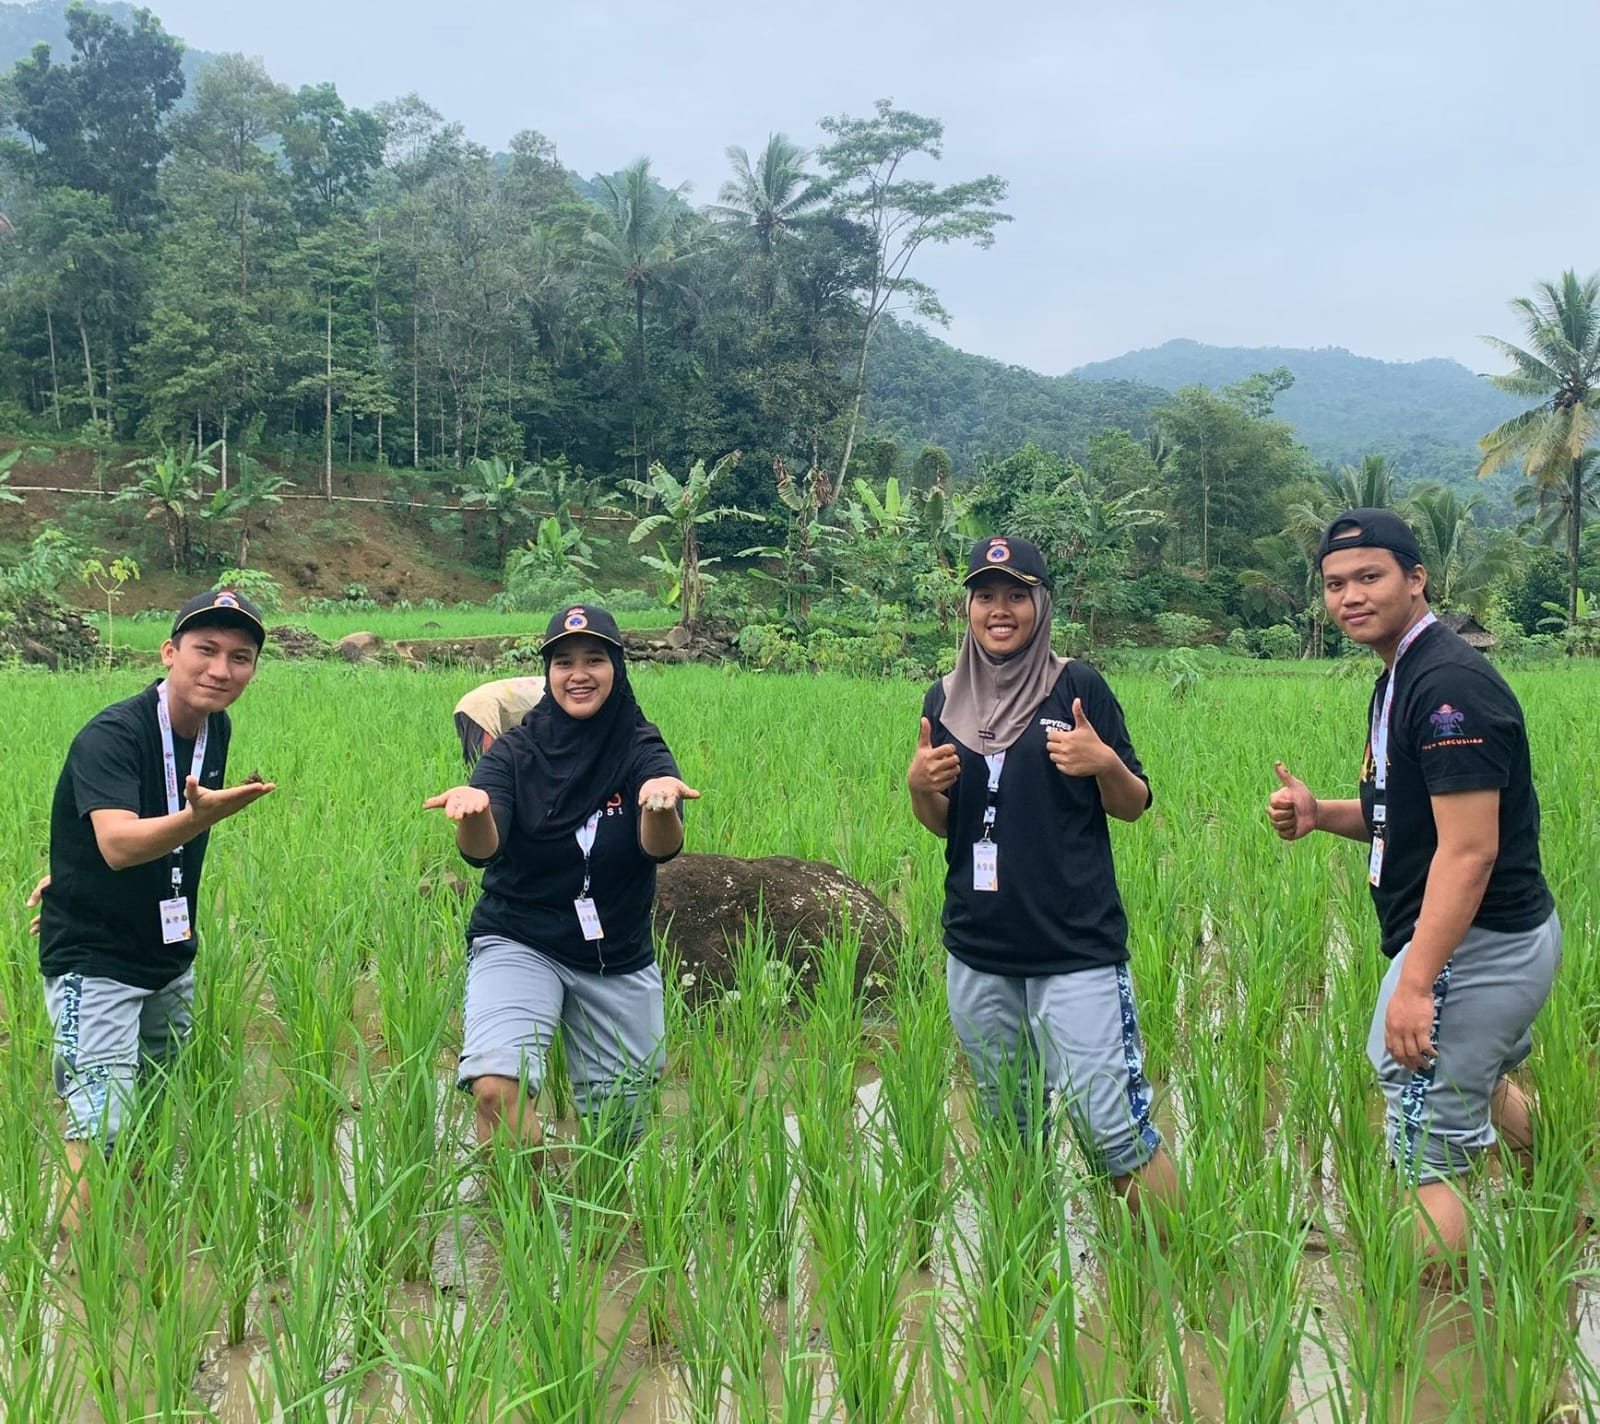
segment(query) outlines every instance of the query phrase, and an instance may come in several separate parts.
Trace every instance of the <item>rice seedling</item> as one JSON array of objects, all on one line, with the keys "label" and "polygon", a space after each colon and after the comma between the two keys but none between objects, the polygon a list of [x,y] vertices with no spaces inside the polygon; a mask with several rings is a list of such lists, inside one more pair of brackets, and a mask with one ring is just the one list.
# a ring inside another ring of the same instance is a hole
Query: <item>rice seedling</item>
[{"label": "rice seedling", "polygon": [[[1381,967],[1359,849],[1320,840],[1283,848],[1261,818],[1276,757],[1331,794],[1353,787],[1366,684],[1299,671],[1208,678],[1177,708],[1156,676],[1119,675],[1116,685],[1157,792],[1152,815],[1113,831],[1149,1068],[1185,1192],[1161,1238],[1052,1158],[965,1128],[947,1100],[962,1072],[944,1003],[939,936],[942,848],[910,819],[902,779],[922,689],[910,685],[640,667],[634,685],[703,796],[689,817],[689,851],[831,859],[896,907],[909,933],[881,998],[856,992],[857,937],[847,928],[797,976],[759,919],[730,947],[731,982],[687,986],[666,966],[669,1078],[654,1116],[581,1125],[574,1142],[557,1047],[546,1070],[554,1149],[526,1155],[500,1142],[481,1158],[485,1200],[472,1201],[456,1159],[469,1100],[453,1088],[469,895],[417,887],[465,871],[416,800],[460,775],[448,714],[471,674],[267,663],[235,720],[237,754],[272,774],[280,792],[214,837],[202,900],[195,1034],[165,1093],[146,1093],[113,1157],[87,1163],[95,1210],[54,1268],[59,1115],[50,1098],[50,1036],[19,899],[37,878],[50,789],[71,730],[146,679],[136,671],[50,677],[0,670],[21,771],[0,785],[0,878],[21,889],[0,911],[15,948],[0,974],[0,1409],[7,1419],[205,1415],[193,1384],[196,1343],[210,1327],[253,1367],[259,1418],[615,1419],[645,1376],[695,1340],[703,1401],[716,1380],[722,1417],[1175,1419],[1508,1420],[1600,1415],[1586,1319],[1594,1304],[1585,1245],[1567,1229],[1593,1203],[1600,1062],[1600,824],[1590,710],[1600,683],[1588,666],[1518,671],[1544,813],[1543,856],[1566,931],[1564,968],[1522,1079],[1536,1089],[1538,1161],[1532,1174],[1475,1177],[1472,1243],[1458,1282],[1442,1294],[1420,1284],[1408,1203],[1389,1168],[1365,1034]],[[404,1285],[471,1224],[481,1226],[456,1289],[418,1311]]]}]

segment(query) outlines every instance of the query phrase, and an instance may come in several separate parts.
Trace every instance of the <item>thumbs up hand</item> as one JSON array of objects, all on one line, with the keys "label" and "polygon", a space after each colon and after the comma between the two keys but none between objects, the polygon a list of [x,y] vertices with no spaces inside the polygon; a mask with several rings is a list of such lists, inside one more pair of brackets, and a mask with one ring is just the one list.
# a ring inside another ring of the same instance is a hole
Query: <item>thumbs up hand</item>
[{"label": "thumbs up hand", "polygon": [[1068,732],[1051,728],[1047,733],[1047,749],[1051,761],[1062,774],[1075,777],[1095,777],[1121,763],[1115,751],[1100,738],[1084,711],[1081,698],[1075,698],[1072,707],[1073,728]]},{"label": "thumbs up hand", "polygon": [[937,747],[933,746],[931,723],[925,716],[921,720],[918,742],[907,773],[907,784],[913,793],[944,793],[954,785],[960,774],[959,755],[955,746],[948,743]]},{"label": "thumbs up hand", "polygon": [[1298,840],[1316,828],[1317,802],[1307,786],[1289,772],[1282,762],[1277,762],[1274,767],[1281,786],[1270,795],[1267,809],[1268,817],[1276,833],[1287,841]]}]

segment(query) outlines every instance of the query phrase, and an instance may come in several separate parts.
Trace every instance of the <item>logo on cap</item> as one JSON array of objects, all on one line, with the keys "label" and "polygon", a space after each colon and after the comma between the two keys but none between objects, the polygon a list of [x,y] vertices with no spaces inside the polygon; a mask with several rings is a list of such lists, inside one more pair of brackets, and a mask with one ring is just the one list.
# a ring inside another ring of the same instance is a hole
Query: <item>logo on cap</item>
[{"label": "logo on cap", "polygon": [[213,601],[213,607],[239,608],[239,601],[232,592],[224,590],[217,593]]},{"label": "logo on cap", "polygon": [[989,547],[986,553],[986,560],[992,564],[1003,563],[1009,561],[1011,554],[1009,547],[1003,540],[995,540]]},{"label": "logo on cap", "polygon": [[587,628],[588,620],[581,608],[573,608],[566,616],[563,626],[567,631],[577,631]]}]

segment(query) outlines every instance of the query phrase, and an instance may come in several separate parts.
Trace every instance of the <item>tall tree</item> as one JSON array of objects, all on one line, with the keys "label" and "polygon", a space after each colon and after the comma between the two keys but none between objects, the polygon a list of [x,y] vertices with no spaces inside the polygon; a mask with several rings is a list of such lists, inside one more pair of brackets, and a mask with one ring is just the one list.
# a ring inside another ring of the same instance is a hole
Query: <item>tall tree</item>
[{"label": "tall tree", "polygon": [[641,409],[648,399],[649,384],[645,332],[647,297],[667,286],[696,250],[691,239],[690,211],[682,201],[687,184],[665,191],[652,177],[649,158],[642,158],[615,175],[598,179],[604,198],[584,238],[591,261],[627,294],[634,319],[636,407]]},{"label": "tall tree", "polygon": [[185,91],[180,42],[166,33],[149,10],[134,11],[132,27],[124,27],[112,17],[75,2],[67,11],[67,34],[73,57],[67,65],[54,64],[48,44],[37,45],[29,58],[18,62],[12,76],[15,123],[31,140],[35,181],[42,187],[68,187],[104,196],[119,227],[145,230],[158,213],[157,171],[170,146],[163,120]]},{"label": "tall tree", "polygon": [[997,208],[1006,195],[1007,183],[994,174],[941,187],[925,179],[909,177],[902,171],[916,158],[942,158],[943,125],[939,120],[892,107],[892,100],[882,99],[871,118],[833,117],[820,120],[820,126],[832,139],[816,155],[829,175],[833,206],[840,215],[868,230],[875,259],[862,294],[862,317],[850,415],[836,483],[844,486],[860,424],[870,346],[883,316],[896,302],[904,302],[916,315],[943,323],[949,318],[931,287],[909,275],[910,266],[923,245],[969,242],[983,249],[993,245],[997,225],[1011,219]]},{"label": "tall tree", "polygon": [[1479,441],[1482,457],[1478,472],[1481,478],[1521,456],[1524,474],[1535,481],[1564,473],[1568,486],[1568,618],[1577,620],[1584,506],[1584,451],[1595,439],[1600,409],[1600,272],[1581,279],[1569,268],[1557,284],[1540,282],[1534,298],[1516,298],[1511,304],[1524,323],[1524,348],[1492,336],[1484,338],[1512,363],[1512,371],[1490,378],[1495,386],[1515,396],[1538,400],[1538,404],[1496,427]]}]

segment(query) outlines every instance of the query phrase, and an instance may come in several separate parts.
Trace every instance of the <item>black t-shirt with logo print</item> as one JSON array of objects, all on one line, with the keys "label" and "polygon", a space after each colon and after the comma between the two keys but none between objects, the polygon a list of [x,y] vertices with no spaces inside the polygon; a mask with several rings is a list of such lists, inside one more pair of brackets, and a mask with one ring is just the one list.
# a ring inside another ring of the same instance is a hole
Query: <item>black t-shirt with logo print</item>
[{"label": "black t-shirt with logo print", "polygon": [[589,859],[590,889],[603,934],[601,940],[585,940],[575,904],[583,888],[584,855],[572,830],[555,834],[518,823],[517,777],[532,771],[532,759],[518,755],[520,739],[529,734],[519,725],[494,742],[474,771],[470,784],[487,792],[499,839],[497,856],[485,863],[465,856],[471,864],[484,866],[482,893],[469,919],[468,940],[487,935],[504,937],[529,946],[576,970],[609,975],[635,972],[654,963],[651,915],[655,894],[657,861],[639,845],[639,789],[650,778],[680,775],[668,748],[658,742],[640,747],[624,772],[622,782],[602,806]]},{"label": "black t-shirt with logo print", "polygon": [[957,746],[961,773],[950,791],[943,921],[945,946],[952,955],[979,972],[1018,977],[1066,973],[1127,961],[1127,922],[1116,883],[1107,819],[1095,778],[1066,776],[1048,759],[1047,730],[1071,730],[1073,699],[1081,699],[1087,720],[1130,769],[1149,784],[1130,740],[1121,707],[1102,676],[1085,662],[1071,660],[1016,742],[1006,752],[996,798],[996,817],[991,837],[997,848],[997,891],[974,890],[973,845],[982,838],[989,774],[985,757],[955,740],[940,720],[945,703],[942,680],[931,687],[923,704],[935,744]]},{"label": "black t-shirt with logo print", "polygon": [[[1495,789],[1500,790],[1498,854],[1473,925],[1496,932],[1534,930],[1552,913],[1553,901],[1541,870],[1539,847],[1540,811],[1532,779],[1524,716],[1513,692],[1485,657],[1438,622],[1421,632],[1398,660],[1389,727],[1385,806],[1385,843],[1380,882],[1371,892],[1380,922],[1382,952],[1392,959],[1413,936],[1438,838],[1430,797],[1449,792]],[[1360,781],[1360,800],[1369,835],[1374,825],[1375,772],[1370,735]],[[1369,728],[1380,711],[1390,672],[1378,679],[1369,710]]]},{"label": "black t-shirt with logo print", "polygon": [[[95,810],[119,808],[146,818],[169,814],[154,682],[144,692],[102,710],[75,736],[56,786],[51,811],[50,844],[51,883],[42,899],[39,955],[41,972],[47,976],[79,973],[111,979],[143,989],[159,989],[183,973],[195,959],[197,933],[183,943],[163,944],[159,904],[172,896],[172,856],[114,871],[102,857],[89,816]],[[201,783],[210,790],[222,786],[232,726],[226,713],[211,713]],[[197,926],[196,903],[209,836],[206,830],[182,847],[183,888],[192,927]],[[180,783],[191,771],[194,741],[174,734],[173,745]]]}]

